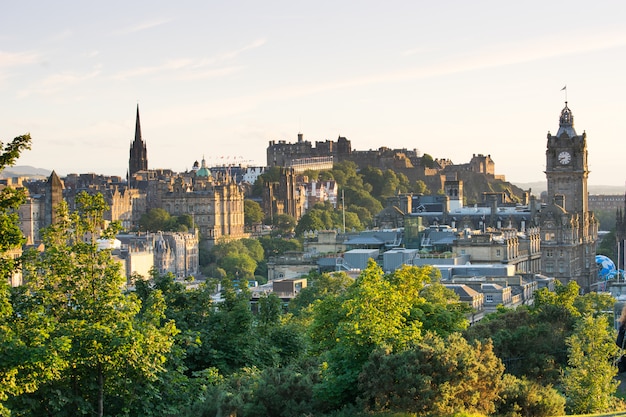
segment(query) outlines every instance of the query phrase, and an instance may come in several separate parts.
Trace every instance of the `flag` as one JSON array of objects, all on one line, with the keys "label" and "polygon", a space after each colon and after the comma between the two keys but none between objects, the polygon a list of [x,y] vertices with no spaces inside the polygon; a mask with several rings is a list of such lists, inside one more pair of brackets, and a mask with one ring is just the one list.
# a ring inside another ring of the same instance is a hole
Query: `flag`
[{"label": "flag", "polygon": [[566,84],[561,90],[561,91],[566,90]]}]

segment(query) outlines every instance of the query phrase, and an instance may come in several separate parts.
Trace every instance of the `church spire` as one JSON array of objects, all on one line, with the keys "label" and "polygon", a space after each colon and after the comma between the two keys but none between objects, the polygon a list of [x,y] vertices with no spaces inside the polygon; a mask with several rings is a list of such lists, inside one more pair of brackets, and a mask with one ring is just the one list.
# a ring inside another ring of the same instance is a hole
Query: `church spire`
[{"label": "church spire", "polygon": [[139,108],[137,104],[135,135],[134,140],[131,145],[130,151],[128,179],[130,181],[135,173],[139,171],[144,171],[148,169],[147,152],[146,145],[142,139],[140,121]]},{"label": "church spire", "polygon": [[139,108],[137,103],[136,116],[135,140],[135,142],[142,142],[141,131],[140,121]]}]

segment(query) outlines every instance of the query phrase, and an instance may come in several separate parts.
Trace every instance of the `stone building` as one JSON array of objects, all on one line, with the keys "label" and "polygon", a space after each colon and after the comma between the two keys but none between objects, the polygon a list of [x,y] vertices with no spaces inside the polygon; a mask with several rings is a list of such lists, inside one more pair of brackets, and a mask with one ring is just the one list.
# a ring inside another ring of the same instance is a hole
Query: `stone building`
[{"label": "stone building", "polygon": [[304,186],[298,184],[297,177],[293,168],[281,168],[279,181],[266,184],[263,197],[263,206],[264,212],[272,221],[276,215],[286,214],[292,216],[298,221],[304,213],[306,200],[306,191]]},{"label": "stone building", "polygon": [[[275,166],[288,167],[293,166],[295,161],[309,158],[326,157],[330,157],[336,161],[342,161],[346,155],[350,155],[352,151],[350,141],[343,137],[339,136],[337,141],[316,141],[315,146],[309,141],[305,141],[302,133],[298,133],[297,143],[288,143],[284,140],[278,141],[270,141],[267,150],[267,167]],[[297,161],[295,165],[301,165]],[[319,161],[314,162],[319,164]]]},{"label": "stone building", "polygon": [[177,278],[182,279],[199,274],[199,246],[198,235],[193,233],[167,232],[160,232],[154,235],[154,259],[155,267],[160,274],[171,273]]},{"label": "stone building", "polygon": [[452,247],[454,252],[464,256],[469,254],[472,264],[495,263],[500,264],[513,265],[516,272],[531,273],[539,273],[541,269],[541,244],[540,231],[538,227],[530,227],[522,231],[511,229],[488,230],[484,232],[467,230],[457,234]]},{"label": "stone building", "polygon": [[212,247],[220,238],[237,239],[245,237],[244,228],[244,193],[242,187],[228,177],[218,178],[182,174],[171,178],[169,182],[160,182],[158,194],[159,198],[159,206],[174,216],[191,215],[195,226],[199,229],[201,238],[206,245]]},{"label": "stone building", "polygon": [[589,172],[586,133],[579,135],[575,132],[573,115],[566,102],[559,119],[559,128],[556,135],[547,134],[546,167],[548,205],[541,210],[535,218],[535,222],[541,229],[542,274],[555,277],[564,283],[574,280],[585,290],[589,291],[597,280],[595,257],[598,232],[598,224],[593,212],[588,209],[588,192],[587,183]]}]

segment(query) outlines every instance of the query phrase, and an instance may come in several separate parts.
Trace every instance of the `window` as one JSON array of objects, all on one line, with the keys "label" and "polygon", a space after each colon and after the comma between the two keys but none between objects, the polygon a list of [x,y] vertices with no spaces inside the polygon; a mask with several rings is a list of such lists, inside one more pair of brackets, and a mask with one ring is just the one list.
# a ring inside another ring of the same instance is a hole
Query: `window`
[{"label": "window", "polygon": [[553,254],[553,249],[547,249],[546,252],[546,256],[549,257],[553,257],[554,253]]},{"label": "window", "polygon": [[485,302],[489,303],[493,303],[494,301],[493,296],[492,294],[489,294],[485,295]]},{"label": "window", "polygon": [[496,256],[499,256],[497,257],[501,256],[501,251],[502,250],[498,249],[496,251]]}]

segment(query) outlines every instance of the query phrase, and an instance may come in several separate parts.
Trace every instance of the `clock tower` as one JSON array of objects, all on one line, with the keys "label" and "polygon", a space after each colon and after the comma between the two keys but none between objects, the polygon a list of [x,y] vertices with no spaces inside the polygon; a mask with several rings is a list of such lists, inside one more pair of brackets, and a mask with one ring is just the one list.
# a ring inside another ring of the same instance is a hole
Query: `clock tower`
[{"label": "clock tower", "polygon": [[564,283],[574,280],[585,290],[591,290],[597,280],[595,258],[598,225],[593,212],[588,212],[588,195],[587,182],[589,173],[587,161],[588,156],[586,140],[586,133],[579,135],[575,132],[573,115],[566,102],[559,119],[559,128],[555,136],[548,133],[546,155],[547,203],[539,214],[539,225],[541,229],[542,273],[549,276],[554,276]]},{"label": "clock tower", "polygon": [[587,181],[589,172],[587,162],[586,132],[579,136],[574,129],[574,118],[566,102],[560,116],[558,133],[554,136],[548,133],[547,140],[546,160],[547,194],[551,198],[558,194],[564,196],[565,210],[569,212],[582,214],[588,211],[588,200]]}]

